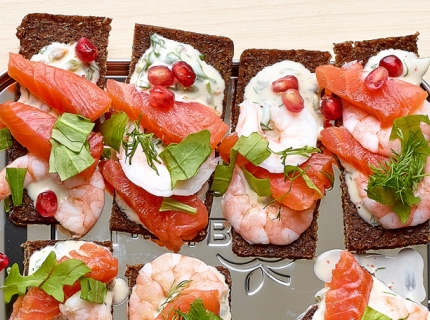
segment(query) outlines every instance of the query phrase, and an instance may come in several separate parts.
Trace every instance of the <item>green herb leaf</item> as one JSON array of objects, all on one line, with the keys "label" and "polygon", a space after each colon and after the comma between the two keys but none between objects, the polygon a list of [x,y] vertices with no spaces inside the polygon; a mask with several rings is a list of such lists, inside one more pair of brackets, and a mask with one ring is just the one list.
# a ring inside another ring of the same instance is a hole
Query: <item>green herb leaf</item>
[{"label": "green herb leaf", "polygon": [[9,129],[5,128],[1,128],[3,129],[0,129],[0,151],[10,148],[13,144],[12,138],[10,133]]},{"label": "green herb leaf", "polygon": [[247,170],[243,167],[242,169],[245,177],[250,187],[253,191],[257,193],[258,196],[263,197],[271,196],[272,195],[270,187],[270,180],[268,179],[260,179],[255,177]]},{"label": "green herb leaf", "polygon": [[62,180],[63,181],[82,172],[93,164],[95,160],[91,155],[89,149],[89,144],[87,140],[80,152],[74,152],[63,145],[60,144],[53,139],[50,139],[52,145],[51,152],[49,162],[49,172],[52,173],[57,172]]},{"label": "green herb leaf", "polygon": [[217,315],[209,310],[205,309],[202,299],[198,298],[196,298],[193,302],[190,307],[190,310],[186,313],[183,312],[179,310],[176,310],[175,315],[173,319],[196,320],[222,320],[222,318]]},{"label": "green herb leaf", "polygon": [[6,174],[5,178],[9,185],[10,191],[11,189],[12,201],[14,206],[21,206],[22,204],[24,185],[25,177],[27,172],[27,168],[12,168],[6,167]]},{"label": "green herb leaf", "polygon": [[80,298],[91,302],[100,304],[104,303],[107,293],[107,287],[105,283],[96,280],[92,278],[83,277],[80,279],[81,291]]},{"label": "green herb leaf", "polygon": [[236,150],[254,165],[258,165],[270,156],[271,152],[268,148],[268,143],[258,132],[253,132],[247,137],[241,136],[232,149]]},{"label": "green herb leaf", "polygon": [[366,308],[361,320],[392,320],[391,318],[370,307],[368,306],[366,306]]},{"label": "green herb leaf", "polygon": [[399,118],[394,121],[393,128],[390,137],[393,140],[397,138],[401,141],[401,153],[394,153],[386,163],[371,167],[372,173],[369,177],[367,192],[369,198],[391,207],[395,213],[399,216],[402,222],[406,221],[410,214],[411,206],[416,205],[421,199],[413,194],[418,184],[427,175],[424,170],[427,158],[430,154],[430,148],[419,126],[420,122],[430,123],[428,116],[422,115],[412,115]]},{"label": "green herb leaf", "polygon": [[57,120],[52,130],[51,134],[51,138],[55,139],[59,143],[65,146],[71,150],[75,152],[79,152],[82,148],[93,128],[95,124],[89,120],[79,115],[68,113],[63,113]]},{"label": "green herb leaf", "polygon": [[173,189],[177,181],[190,179],[197,174],[200,167],[208,158],[212,151],[210,144],[210,133],[207,129],[202,131],[189,135],[178,144],[171,144],[160,153],[160,158],[162,158],[171,176],[171,187]]},{"label": "green herb leaf", "polygon": [[121,112],[114,115],[109,119],[103,122],[100,127],[100,131],[103,136],[104,143],[119,152],[123,141],[124,135],[129,118],[126,113]]},{"label": "green herb leaf", "polygon": [[170,197],[164,197],[162,201],[159,211],[161,212],[166,211],[170,211],[170,210],[174,211],[178,211],[188,213],[193,215],[197,213],[197,209],[191,206],[185,204]]},{"label": "green herb leaf", "polygon": [[232,149],[230,152],[230,162],[228,165],[222,164],[218,164],[215,170],[213,180],[211,185],[210,190],[214,192],[214,196],[218,197],[223,195],[227,190],[233,175],[235,165],[238,153],[237,151]]}]

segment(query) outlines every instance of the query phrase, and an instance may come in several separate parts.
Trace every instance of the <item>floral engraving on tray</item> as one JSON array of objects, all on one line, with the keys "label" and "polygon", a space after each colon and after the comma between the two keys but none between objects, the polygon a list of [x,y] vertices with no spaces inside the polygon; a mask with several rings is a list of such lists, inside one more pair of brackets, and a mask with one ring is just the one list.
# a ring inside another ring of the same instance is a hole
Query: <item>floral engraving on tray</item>
[{"label": "floral engraving on tray", "polygon": [[244,262],[234,262],[226,259],[221,255],[217,253],[217,257],[220,262],[229,269],[234,271],[247,273],[245,281],[245,290],[247,295],[255,295],[262,287],[266,277],[284,286],[290,286],[291,282],[291,276],[282,272],[285,269],[291,265],[295,261],[281,259],[273,260],[269,260],[258,258],[253,258]]}]

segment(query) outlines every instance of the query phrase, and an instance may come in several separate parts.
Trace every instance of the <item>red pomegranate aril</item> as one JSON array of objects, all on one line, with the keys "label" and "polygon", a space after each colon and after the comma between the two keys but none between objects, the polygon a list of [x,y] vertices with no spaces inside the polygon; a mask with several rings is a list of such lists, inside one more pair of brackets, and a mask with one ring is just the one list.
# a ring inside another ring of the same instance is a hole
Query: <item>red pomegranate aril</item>
[{"label": "red pomegranate aril", "polygon": [[187,62],[183,61],[178,61],[174,63],[172,67],[172,71],[177,81],[185,87],[189,87],[193,85],[195,81],[196,77],[196,75],[194,71],[190,65]]},{"label": "red pomegranate aril", "polygon": [[322,114],[326,120],[335,120],[339,119],[342,115],[342,107],[340,102],[338,98],[328,95],[322,97],[321,102],[321,112]]},{"label": "red pomegranate aril", "polygon": [[402,75],[403,73],[403,64],[402,62],[397,56],[393,55],[389,55],[380,60],[379,65],[380,66],[386,68],[390,77],[398,77]]},{"label": "red pomegranate aril", "polygon": [[169,108],[173,106],[175,97],[174,93],[170,90],[163,86],[155,85],[149,91],[149,102],[153,107],[162,108]]},{"label": "red pomegranate aril", "polygon": [[56,194],[53,191],[49,190],[47,191],[41,192],[38,196],[36,202],[36,208],[40,215],[44,217],[53,217],[57,211],[58,206],[58,202]]},{"label": "red pomegranate aril", "polygon": [[1,271],[6,268],[9,264],[9,259],[4,253],[0,252],[0,271]]},{"label": "red pomegranate aril", "polygon": [[173,84],[174,80],[174,76],[171,70],[166,66],[160,65],[156,65],[158,66],[153,66],[148,69],[148,81],[153,85],[169,86]]},{"label": "red pomegranate aril", "polygon": [[91,41],[84,37],[83,37],[78,40],[78,41],[75,48],[76,56],[77,54],[78,58],[84,62],[89,63],[93,61],[97,58],[98,52],[97,48],[95,46]]},{"label": "red pomegranate aril", "polygon": [[388,72],[386,68],[382,67],[377,67],[377,68],[370,72],[367,76],[364,81],[364,83],[367,87],[368,88],[372,90],[377,90],[384,86],[388,79]]},{"label": "red pomegranate aril", "polygon": [[298,79],[293,75],[288,75],[284,77],[277,80],[273,81],[271,87],[273,92],[277,93],[281,93],[286,91],[288,89],[294,89],[298,90]]},{"label": "red pomegranate aril", "polygon": [[287,109],[291,112],[297,113],[303,110],[304,106],[304,101],[300,94],[298,90],[294,89],[289,89],[284,92],[283,92],[281,97],[283,103]]}]

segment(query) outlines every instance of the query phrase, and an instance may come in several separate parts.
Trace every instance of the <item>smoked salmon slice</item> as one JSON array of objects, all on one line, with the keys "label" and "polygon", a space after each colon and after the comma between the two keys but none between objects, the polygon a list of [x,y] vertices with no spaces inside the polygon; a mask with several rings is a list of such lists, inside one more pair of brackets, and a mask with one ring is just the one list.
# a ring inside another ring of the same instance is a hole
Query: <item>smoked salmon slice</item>
[{"label": "smoked salmon slice", "polygon": [[181,142],[187,136],[205,129],[210,131],[211,135],[210,143],[213,149],[220,142],[228,130],[228,125],[224,123],[222,119],[215,114],[214,110],[206,106],[196,102],[187,102],[175,101],[173,107],[167,109],[151,106],[149,103],[149,94],[138,91],[133,84],[126,84],[110,79],[107,80],[106,89],[112,99],[112,107],[117,111],[123,111],[129,116],[131,120],[137,120],[141,114],[141,125],[146,129],[152,132],[166,144],[177,143]]},{"label": "smoked salmon slice", "polygon": [[185,291],[181,293],[171,302],[164,306],[163,310],[154,320],[165,320],[178,319],[175,317],[175,311],[179,310],[182,312],[187,313],[190,309],[191,304],[199,297],[202,301],[205,309],[219,315],[220,309],[220,304],[218,298],[218,290],[210,290],[206,291],[202,290],[194,290],[192,291]]},{"label": "smoked salmon slice", "polygon": [[8,74],[20,84],[26,88],[49,106],[61,114],[65,112],[73,113],[81,115],[93,121],[97,119],[109,109],[111,104],[111,100],[106,92],[93,83],[69,71],[47,65],[41,62],[34,62],[26,59],[19,54],[9,53]]},{"label": "smoked salmon slice", "polygon": [[169,211],[161,212],[159,211],[163,198],[155,196],[134,184],[127,178],[122,169],[120,163],[113,160],[107,160],[100,163],[101,172],[108,184],[113,187],[131,209],[136,213],[146,229],[147,229],[158,238],[157,243],[164,246],[173,251],[178,252],[185,240],[191,240],[200,233],[208,225],[208,213],[205,205],[196,195],[190,196],[173,196],[172,198],[197,209],[197,214],[191,214],[178,211]]},{"label": "smoked salmon slice", "polygon": [[321,88],[327,89],[361,109],[376,117],[384,128],[392,125],[395,119],[409,114],[422,105],[428,94],[418,86],[397,79],[389,78],[384,86],[377,90],[370,90],[364,83],[363,66],[355,62],[352,67],[346,68],[341,68],[329,65],[318,66],[315,71],[318,83]]},{"label": "smoked salmon slice", "polygon": [[361,319],[369,300],[370,294],[373,284],[373,279],[369,272],[362,268],[349,251],[345,250],[341,252],[340,259],[332,273],[332,278],[331,282],[327,284],[328,290],[325,296],[326,302],[326,309],[324,315],[324,320],[336,320],[340,319],[359,320]]},{"label": "smoked salmon slice", "polygon": [[44,292],[43,290],[37,287],[33,287],[23,296],[19,296],[15,302],[13,306],[13,311],[11,316],[8,320],[49,320],[54,319],[61,314],[59,307],[59,302],[53,297]]},{"label": "smoked salmon slice", "polygon": [[375,153],[373,153],[363,147],[352,135],[345,127],[326,127],[321,132],[321,141],[326,148],[338,156],[340,160],[350,164],[356,169],[368,176],[372,173],[370,166],[378,166],[382,163],[388,161],[388,158],[382,155]]}]

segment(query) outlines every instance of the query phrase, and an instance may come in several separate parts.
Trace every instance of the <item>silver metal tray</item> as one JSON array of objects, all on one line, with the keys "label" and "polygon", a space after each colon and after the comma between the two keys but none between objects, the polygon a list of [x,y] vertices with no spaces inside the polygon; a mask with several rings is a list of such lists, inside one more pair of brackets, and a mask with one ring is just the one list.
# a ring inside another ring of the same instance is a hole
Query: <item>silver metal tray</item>
[{"label": "silver metal tray", "polygon": [[[311,305],[315,303],[314,294],[325,285],[314,275],[314,261],[302,260],[297,261],[273,259],[241,258],[232,253],[230,229],[228,222],[222,217],[220,199],[215,197],[212,209],[207,238],[201,242],[185,244],[179,253],[186,255],[196,257],[211,265],[223,265],[229,268],[233,280],[231,296],[232,316],[234,320],[257,319],[295,319]],[[112,198],[107,194],[104,211],[92,231],[83,238],[91,241],[112,240],[114,244],[114,255],[119,259],[119,277],[124,278],[125,264],[145,263],[151,261],[167,250],[140,236],[119,232],[111,232],[108,228]],[[24,227],[19,227],[12,224],[0,206],[0,244],[0,252],[5,252],[10,259],[10,265],[16,262],[22,266],[23,254],[20,244],[28,240],[51,239],[66,239],[55,227],[35,225]],[[334,186],[327,194],[320,207],[317,255],[332,249],[344,249],[343,226],[338,178]],[[128,73],[129,60],[109,60],[107,77],[123,81]],[[0,73],[0,104],[14,97],[14,82],[6,72]],[[426,292],[428,287],[428,255],[427,246],[413,247],[424,257],[424,277]],[[238,73],[238,63],[233,62],[233,75],[230,82],[230,93],[228,101],[228,110],[231,103]],[[126,319],[127,303],[114,307],[114,319]],[[12,306],[0,302],[0,318],[7,319]],[[399,250],[377,251],[383,255],[394,256]],[[5,166],[5,154],[0,154],[0,169]],[[0,274],[0,286],[3,282],[6,274],[4,270]],[[3,293],[0,289],[0,298],[3,302]],[[335,169],[336,179],[339,175],[339,171]],[[227,110],[226,121],[230,118]]]}]

